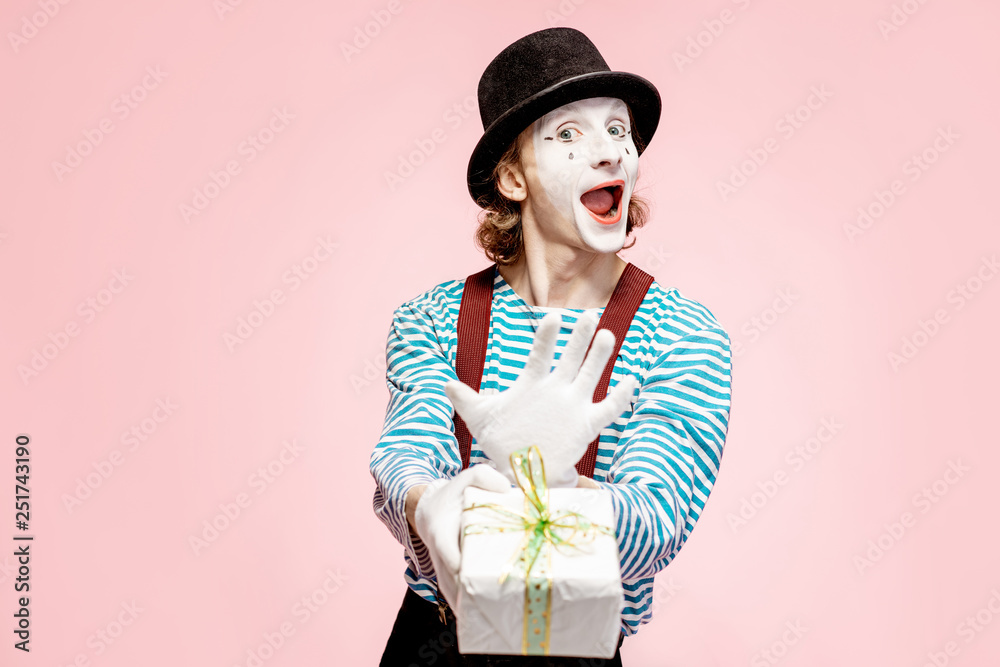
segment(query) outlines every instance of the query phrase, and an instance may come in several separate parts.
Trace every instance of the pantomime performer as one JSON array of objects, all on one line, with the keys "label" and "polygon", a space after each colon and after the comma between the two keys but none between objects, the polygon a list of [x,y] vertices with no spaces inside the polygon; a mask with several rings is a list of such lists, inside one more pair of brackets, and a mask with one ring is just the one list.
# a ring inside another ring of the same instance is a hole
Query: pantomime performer
[{"label": "pantomime performer", "polygon": [[381,665],[578,665],[580,660],[568,657],[463,655],[457,651],[453,613],[460,560],[459,532],[464,489],[470,485],[493,491],[512,490],[510,452],[535,444],[543,456],[548,487],[591,487],[607,490],[612,500],[624,598],[618,649],[607,665],[621,665],[621,641],[652,619],[654,575],[671,563],[693,531],[718,475],[728,427],[731,396],[730,338],[711,312],[618,256],[631,232],[646,222],[649,207],[634,193],[640,156],[657,128],[662,106],[656,87],[640,76],[611,70],[591,40],[578,30],[559,27],[531,33],[508,46],[488,65],[479,82],[478,99],[484,130],[468,165],[468,192],[483,210],[476,238],[492,265],[470,276],[441,283],[395,309],[385,346],[389,399],[382,433],[369,462],[376,483],[373,510],[404,548],[406,593],[383,655]]}]

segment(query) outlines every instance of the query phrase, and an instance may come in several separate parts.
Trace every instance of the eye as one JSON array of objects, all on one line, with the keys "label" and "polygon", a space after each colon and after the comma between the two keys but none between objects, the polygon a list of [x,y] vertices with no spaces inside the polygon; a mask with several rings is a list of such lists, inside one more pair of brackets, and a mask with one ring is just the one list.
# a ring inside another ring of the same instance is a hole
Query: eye
[{"label": "eye", "polygon": [[575,128],[565,128],[556,133],[560,140],[564,141],[568,141],[574,138],[574,132],[579,133]]},{"label": "eye", "polygon": [[613,125],[608,128],[608,132],[613,136],[618,137],[625,137],[627,133],[625,126],[619,123]]}]

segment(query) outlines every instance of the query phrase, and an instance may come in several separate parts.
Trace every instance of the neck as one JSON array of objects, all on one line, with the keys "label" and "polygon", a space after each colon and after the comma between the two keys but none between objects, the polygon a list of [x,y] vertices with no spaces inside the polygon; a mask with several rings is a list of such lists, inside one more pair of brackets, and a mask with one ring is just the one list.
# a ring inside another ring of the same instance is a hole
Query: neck
[{"label": "neck", "polygon": [[526,243],[524,251],[516,263],[499,267],[500,274],[517,295],[531,306],[584,309],[606,307],[620,277],[627,263],[615,254],[590,252],[564,246],[558,247],[557,251],[546,251]]}]

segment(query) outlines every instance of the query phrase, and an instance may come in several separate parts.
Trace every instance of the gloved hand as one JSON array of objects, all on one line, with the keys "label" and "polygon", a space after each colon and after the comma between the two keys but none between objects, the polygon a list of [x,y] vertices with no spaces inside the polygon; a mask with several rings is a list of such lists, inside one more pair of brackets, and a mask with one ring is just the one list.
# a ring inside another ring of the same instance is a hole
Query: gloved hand
[{"label": "gloved hand", "polygon": [[496,492],[510,491],[511,485],[504,476],[486,464],[476,464],[462,471],[451,479],[438,479],[430,483],[421,496],[417,504],[414,517],[415,529],[428,550],[436,575],[438,589],[453,608],[457,602],[457,580],[460,563],[460,526],[463,507],[463,492],[466,487],[473,486]]},{"label": "gloved hand", "polygon": [[[603,329],[593,335],[599,320],[594,313],[585,313],[579,318],[555,369],[551,371],[558,332],[562,319],[560,313],[550,312],[540,322],[525,368],[509,388],[496,394],[481,395],[461,381],[453,380],[445,385],[444,390],[482,451],[511,482],[516,482],[508,460],[511,452],[534,444],[538,446],[543,458],[547,483],[550,488],[577,486],[579,476],[575,466],[602,429],[612,422],[625,410],[639,382],[634,376],[628,376],[618,383],[600,403],[593,403],[593,393],[614,346],[614,336],[610,330]],[[593,336],[593,344],[588,355],[587,348]]]}]

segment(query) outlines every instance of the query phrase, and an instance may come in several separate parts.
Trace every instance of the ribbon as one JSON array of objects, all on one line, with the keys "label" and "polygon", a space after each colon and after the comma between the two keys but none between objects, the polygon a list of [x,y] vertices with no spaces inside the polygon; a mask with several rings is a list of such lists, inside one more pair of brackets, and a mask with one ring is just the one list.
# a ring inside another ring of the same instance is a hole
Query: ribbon
[{"label": "ribbon", "polygon": [[525,608],[521,655],[548,655],[549,647],[551,607],[551,559],[552,549],[578,548],[599,533],[614,536],[613,528],[591,522],[586,516],[574,511],[565,511],[553,514],[548,507],[548,491],[541,454],[536,444],[511,453],[510,460],[515,479],[525,496],[524,512],[519,512],[495,503],[474,503],[462,511],[492,510],[506,523],[479,523],[467,525],[463,531],[463,535],[483,533],[504,532],[510,530],[522,531],[526,534],[517,550],[501,572],[497,583],[502,585],[511,574],[516,572],[525,579]]}]

